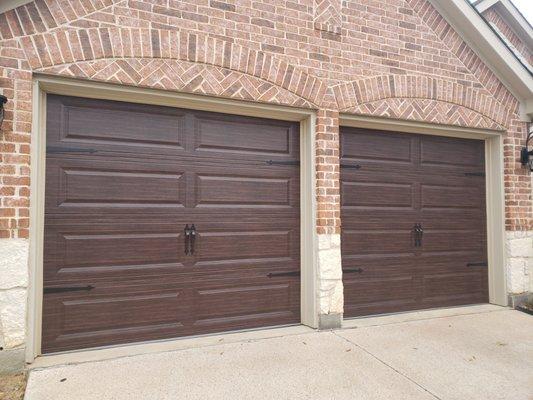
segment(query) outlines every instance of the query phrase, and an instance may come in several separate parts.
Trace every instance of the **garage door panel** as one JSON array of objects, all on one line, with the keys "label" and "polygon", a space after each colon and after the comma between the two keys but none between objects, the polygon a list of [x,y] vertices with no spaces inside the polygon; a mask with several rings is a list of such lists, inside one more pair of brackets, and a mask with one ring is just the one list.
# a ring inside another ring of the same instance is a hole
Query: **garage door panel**
[{"label": "garage door panel", "polygon": [[455,271],[450,273],[434,274],[424,275],[424,279],[422,287],[424,292],[423,301],[427,303],[441,303],[444,305],[458,301],[466,301],[467,303],[484,302],[486,301],[487,282],[485,273],[473,272],[459,272]]},{"label": "garage door panel", "polygon": [[461,208],[463,209],[474,208],[478,209],[484,206],[484,192],[479,187],[465,186],[460,186],[421,184],[421,204],[422,208]]},{"label": "garage door panel", "polygon": [[345,255],[387,254],[388,253],[402,253],[410,250],[412,246],[412,234],[411,230],[394,230],[390,229],[381,231],[373,230],[351,230],[344,227],[342,241],[342,247]]},{"label": "garage door panel", "polygon": [[264,317],[268,318],[270,314],[286,315],[294,317],[291,305],[295,297],[299,295],[299,279],[292,284],[287,282],[280,283],[260,282],[256,285],[243,287],[236,286],[207,288],[200,288],[195,291],[195,304],[197,308],[195,325],[215,324],[221,322],[221,315],[224,315],[223,319],[235,322],[247,320],[257,320]]},{"label": "garage door panel", "polygon": [[234,153],[253,153],[283,155],[297,154],[296,143],[293,139],[293,124],[282,122],[242,117],[230,117],[223,115],[195,113],[195,150],[227,154]]},{"label": "garage door panel", "polygon": [[106,212],[110,213],[147,211],[154,212],[167,212],[185,207],[185,194],[187,190],[184,166],[175,165],[150,163],[143,160],[132,162],[118,158],[112,159],[100,157],[66,158],[49,157],[47,161],[46,182],[47,193],[46,200],[46,213],[83,213]]},{"label": "garage door panel", "polygon": [[60,147],[92,148],[97,150],[112,151],[123,151],[138,153],[166,153],[184,150],[185,112],[175,108],[89,99],[61,96],[47,95],[47,146]]},{"label": "garage door panel", "polygon": [[262,178],[250,176],[233,176],[225,174],[212,175],[197,175],[196,195],[197,193],[196,207],[205,207],[221,205],[237,207],[282,206],[291,207],[291,182],[290,178]]},{"label": "garage door panel", "polygon": [[411,184],[388,183],[378,182],[358,182],[344,181],[341,183],[342,203],[343,206],[370,206],[374,208],[400,207],[410,208],[414,208],[413,187]]},{"label": "garage door panel", "polygon": [[413,164],[413,155],[414,151],[411,138],[406,135],[392,134],[385,132],[374,131],[370,133],[365,130],[361,130],[354,128],[343,128],[340,136],[341,146],[341,158],[346,161],[353,160],[371,160],[372,163],[376,162],[390,164],[396,164],[400,163],[409,164]]},{"label": "garage door panel", "polygon": [[247,230],[229,231],[211,231],[203,229],[199,232],[196,247],[198,254],[197,263],[212,261],[223,262],[240,260],[245,259],[249,262],[266,261],[270,259],[284,259],[289,262],[293,253],[291,247],[291,243],[298,243],[290,237],[295,233],[282,228],[279,230],[263,230],[251,231]]},{"label": "garage door panel", "polygon": [[372,279],[356,278],[347,277],[343,280],[344,284],[345,310],[345,315],[365,315],[396,310],[408,309],[416,305],[416,281],[413,276],[399,276],[397,277],[392,277]]},{"label": "garage door panel", "polygon": [[170,225],[150,225],[140,226],[129,224],[118,225],[109,223],[99,226],[66,224],[54,225],[50,223],[45,229],[45,239],[44,254],[45,264],[44,277],[45,281],[61,280],[100,279],[114,277],[122,277],[174,273],[182,267],[181,259],[184,252],[184,245],[183,232]]},{"label": "garage door panel", "polygon": [[[95,169],[91,170],[69,169],[61,169],[59,201],[58,207],[81,207],[94,204],[110,207],[122,205],[139,206],[139,204],[146,204],[150,206],[183,206],[184,201],[183,196],[184,183],[183,174],[175,173],[148,173]],[[155,190],[160,186],[164,186],[163,190]]]},{"label": "garage door panel", "polygon": [[473,250],[477,250],[481,251],[485,249],[485,237],[484,232],[477,230],[436,230],[424,229],[423,246],[424,252],[439,252],[452,251]]},{"label": "garage door panel", "polygon": [[484,143],[481,141],[473,142],[472,140],[456,138],[429,136],[420,136],[420,162],[423,167],[445,167],[455,169],[464,168],[465,166],[484,167]]}]

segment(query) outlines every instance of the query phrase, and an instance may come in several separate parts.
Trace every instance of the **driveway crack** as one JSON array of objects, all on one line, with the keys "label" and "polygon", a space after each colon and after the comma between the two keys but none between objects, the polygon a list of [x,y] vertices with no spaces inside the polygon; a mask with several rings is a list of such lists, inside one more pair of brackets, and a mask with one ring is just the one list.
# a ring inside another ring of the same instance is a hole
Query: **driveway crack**
[{"label": "driveway crack", "polygon": [[332,331],[333,334],[354,346],[363,351],[379,362],[403,377],[417,386],[436,399],[443,400],[443,399],[411,378],[407,375],[381,359],[365,348],[358,344],[338,334],[334,331]]}]

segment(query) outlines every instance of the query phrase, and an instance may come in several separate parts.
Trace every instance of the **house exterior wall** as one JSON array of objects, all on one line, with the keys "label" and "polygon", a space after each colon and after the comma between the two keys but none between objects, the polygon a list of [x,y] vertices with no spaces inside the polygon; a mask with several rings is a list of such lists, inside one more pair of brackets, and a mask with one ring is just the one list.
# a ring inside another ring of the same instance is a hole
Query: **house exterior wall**
[{"label": "house exterior wall", "polygon": [[[27,241],[29,234],[29,189],[33,74],[38,73],[258,102],[313,109],[318,113],[315,130],[318,257],[318,303],[321,316],[330,321],[343,313],[342,275],[340,251],[339,113],[360,114],[475,128],[504,130],[505,198],[509,254],[515,254],[514,243],[533,236],[531,178],[516,160],[524,141],[526,125],[518,116],[519,103],[491,71],[426,0],[288,0],[263,1],[247,0],[37,0],[0,15],[0,91],[9,99],[0,137],[0,233],[2,254],[7,253],[0,264],[2,276],[14,276],[0,286],[0,324],[5,348],[20,348],[25,327],[21,320],[27,283]],[[531,290],[530,274],[512,272],[517,262],[513,256],[508,260],[509,292]]]},{"label": "house exterior wall", "polygon": [[531,42],[529,45],[522,40],[514,31],[512,27],[508,25],[504,18],[501,15],[495,7],[490,7],[481,14],[486,18],[486,20],[493,24],[505,37],[515,48],[529,64],[529,66],[533,66],[533,54],[531,51]]}]

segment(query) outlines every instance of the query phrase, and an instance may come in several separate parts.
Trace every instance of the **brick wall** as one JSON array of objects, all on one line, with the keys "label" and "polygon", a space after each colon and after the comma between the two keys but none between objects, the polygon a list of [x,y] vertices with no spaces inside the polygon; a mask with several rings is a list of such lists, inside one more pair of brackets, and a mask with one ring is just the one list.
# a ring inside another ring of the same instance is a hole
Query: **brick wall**
[{"label": "brick wall", "polygon": [[497,10],[492,7],[484,11],[483,15],[488,21],[496,26],[496,27],[524,58],[528,62],[530,66],[533,66],[533,55],[527,45],[513,30],[505,21],[502,17]]},{"label": "brick wall", "polygon": [[88,79],[320,109],[317,130],[317,165],[318,229],[320,233],[339,232],[338,111],[484,128],[505,129],[506,225],[508,230],[532,230],[531,181],[517,161],[519,149],[523,142],[525,126],[517,116],[518,102],[426,0],[350,0],[253,1],[177,0],[39,0],[0,15],[0,89],[9,99],[0,141],[1,181],[0,237],[28,237],[29,155],[31,123],[31,77],[33,72],[72,76]]}]

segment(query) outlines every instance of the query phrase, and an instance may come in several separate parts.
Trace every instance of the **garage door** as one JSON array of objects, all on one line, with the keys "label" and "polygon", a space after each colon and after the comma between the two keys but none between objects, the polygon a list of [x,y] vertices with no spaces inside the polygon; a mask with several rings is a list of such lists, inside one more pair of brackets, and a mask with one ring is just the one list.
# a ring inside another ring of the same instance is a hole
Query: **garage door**
[{"label": "garage door", "polygon": [[47,139],[44,267],[43,353],[120,343],[300,322],[299,234],[299,123],[294,123],[154,106],[49,95],[47,103]]},{"label": "garage door", "polygon": [[488,301],[484,160],[484,145],[482,141],[374,131],[351,128],[341,128],[341,197],[343,281],[345,288],[345,317],[447,306],[479,303]]}]

